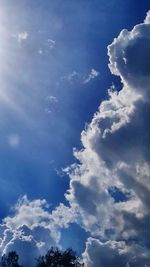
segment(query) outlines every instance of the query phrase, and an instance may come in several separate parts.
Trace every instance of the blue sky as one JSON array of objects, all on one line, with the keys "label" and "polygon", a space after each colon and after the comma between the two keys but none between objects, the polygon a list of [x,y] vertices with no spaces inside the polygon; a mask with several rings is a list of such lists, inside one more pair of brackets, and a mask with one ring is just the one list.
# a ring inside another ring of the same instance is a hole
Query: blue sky
[{"label": "blue sky", "polygon": [[[86,168],[85,160],[81,148],[87,149],[87,144],[92,137],[88,137],[88,129],[80,136],[86,125],[90,123],[101,102],[108,98],[108,89],[113,85],[117,92],[124,86],[127,77],[121,67],[121,63],[117,61],[121,53],[117,57],[118,45],[116,40],[116,48],[107,55],[108,47],[124,28],[130,31],[137,24],[142,23],[150,6],[149,1],[132,0],[121,1],[117,0],[106,1],[102,0],[83,0],[79,1],[71,0],[21,0],[0,0],[0,55],[1,59],[0,68],[0,189],[1,224],[9,216],[15,216],[13,208],[25,194],[28,198],[19,204],[30,206],[29,202],[45,199],[49,205],[50,213],[62,203],[68,207],[72,207],[74,214],[81,213],[78,218],[68,220],[65,227],[55,225],[56,229],[61,228],[61,237],[59,243],[63,248],[70,246],[81,254],[86,246],[85,258],[92,243],[107,240],[100,233],[100,241],[90,240],[86,242],[87,237],[96,238],[95,229],[92,234],[91,225],[86,220],[89,215],[82,214],[89,209],[95,209],[90,199],[94,193],[87,189],[87,182],[79,184],[77,176],[80,177],[83,170],[76,166],[70,170],[68,166],[78,163]],[[113,153],[113,148],[118,149],[120,143],[128,145],[123,140],[134,133],[135,127],[128,132],[121,133],[103,143],[93,140],[89,151],[93,149],[104,161],[109,171],[113,163],[111,157],[117,158]],[[125,187],[119,190],[119,182],[109,185],[109,194],[117,203],[128,201],[133,192]],[[113,61],[111,72],[108,66],[109,58],[112,54],[112,60],[117,62],[118,69],[114,71]],[[122,157],[123,149],[119,148],[117,156],[124,162],[126,156]],[[134,81],[132,76],[132,69],[129,69],[128,76],[130,86],[130,79]],[[125,56],[130,56],[130,49],[124,50]],[[93,155],[93,166],[96,166],[97,159]],[[89,185],[99,183],[90,179]],[[73,147],[80,150],[73,155]],[[136,83],[132,82],[131,87],[138,87]],[[82,212],[76,207],[77,203],[82,208]],[[104,125],[109,125],[109,121],[104,121]],[[111,226],[104,230],[112,231]],[[97,196],[97,201],[101,201],[101,197]],[[67,197],[63,196],[70,189]],[[27,224],[23,222],[18,228]],[[133,67],[136,59],[132,59]],[[102,212],[100,217],[106,216]],[[145,157],[140,156],[144,162]],[[130,46],[132,51],[133,42]],[[80,196],[81,187],[83,191]],[[66,168],[66,173],[62,171]],[[124,170],[119,169],[120,173]]]}]

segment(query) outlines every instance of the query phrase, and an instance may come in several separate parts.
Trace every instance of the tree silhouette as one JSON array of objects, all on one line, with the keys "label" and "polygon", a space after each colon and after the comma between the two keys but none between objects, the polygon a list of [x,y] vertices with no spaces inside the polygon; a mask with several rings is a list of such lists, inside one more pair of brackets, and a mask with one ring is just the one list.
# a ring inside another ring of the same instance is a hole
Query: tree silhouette
[{"label": "tree silhouette", "polygon": [[80,263],[79,259],[76,255],[76,254],[72,249],[68,249],[64,251],[59,250],[58,248],[54,248],[52,247],[46,254],[45,256],[40,256],[37,260],[37,262],[36,267],[83,267],[83,264]]},{"label": "tree silhouette", "polygon": [[0,267],[21,267],[18,262],[19,261],[19,257],[17,253],[14,251],[10,252],[9,251],[8,255],[6,255],[4,254],[1,258]]},{"label": "tree silhouette", "polygon": [[[44,256],[40,256],[36,261],[35,267],[82,267],[85,266],[81,263],[79,257],[75,255],[77,254],[71,249],[68,249],[64,251],[61,250],[57,248],[51,247],[48,251]],[[7,253],[6,255],[5,253],[1,258],[0,263],[0,267],[21,267],[21,265],[19,265],[19,258],[18,254],[14,251]]]}]

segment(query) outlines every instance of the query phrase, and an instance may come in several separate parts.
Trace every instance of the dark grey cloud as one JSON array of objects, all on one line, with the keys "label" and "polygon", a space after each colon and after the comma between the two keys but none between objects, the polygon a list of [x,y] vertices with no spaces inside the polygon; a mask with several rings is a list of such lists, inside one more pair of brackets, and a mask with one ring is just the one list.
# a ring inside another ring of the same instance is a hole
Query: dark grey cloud
[{"label": "dark grey cloud", "polygon": [[135,267],[148,267],[150,264],[150,254],[149,250],[143,247],[138,245],[128,246],[123,242],[109,241],[105,243],[103,243],[96,239],[89,238],[86,245],[86,249],[84,253],[84,259],[87,267],[128,267],[126,266]]}]

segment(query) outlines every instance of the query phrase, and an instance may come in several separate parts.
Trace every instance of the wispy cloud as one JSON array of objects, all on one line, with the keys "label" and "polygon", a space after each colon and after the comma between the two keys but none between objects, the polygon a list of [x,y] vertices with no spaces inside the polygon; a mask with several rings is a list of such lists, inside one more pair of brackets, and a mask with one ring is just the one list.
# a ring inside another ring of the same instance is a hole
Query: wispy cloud
[{"label": "wispy cloud", "polygon": [[43,55],[41,54],[49,53],[49,51],[54,49],[56,45],[56,41],[52,39],[49,39],[45,40],[47,41],[43,40],[43,43],[38,50],[38,54]]},{"label": "wispy cloud", "polygon": [[45,110],[47,113],[51,113],[57,110],[59,101],[58,100],[56,96],[49,95],[51,96],[47,96],[45,100],[46,100],[46,106]]},{"label": "wispy cloud", "polygon": [[51,96],[47,96],[46,99],[48,102],[53,103],[58,103],[58,101],[57,97],[50,95]]},{"label": "wispy cloud", "polygon": [[81,74],[80,74],[76,71],[74,71],[66,75],[61,77],[61,78],[62,81],[66,81],[72,83],[76,82],[81,80],[82,78]]},{"label": "wispy cloud", "polygon": [[56,41],[51,39],[48,39],[47,42],[49,48],[52,49],[55,47],[56,43]]},{"label": "wispy cloud", "polygon": [[83,82],[84,84],[85,82],[85,84],[90,82],[92,80],[98,77],[100,74],[97,70],[93,69],[92,68],[88,76]]},{"label": "wispy cloud", "polygon": [[18,42],[20,43],[26,40],[27,40],[28,36],[29,36],[28,32],[24,31],[25,32],[21,32],[16,35]]},{"label": "wispy cloud", "polygon": [[86,84],[90,82],[92,80],[96,79],[100,74],[99,72],[92,68],[90,71],[90,73],[88,75],[75,71],[72,72],[67,75],[66,75],[62,77],[61,76],[61,80],[67,81],[73,84],[74,83]]},{"label": "wispy cloud", "polygon": [[[13,247],[19,251],[20,242],[31,242],[35,249],[35,256],[38,250],[45,247],[47,240],[45,236],[50,237],[49,244],[59,244],[61,232],[61,228],[67,228],[72,221],[77,223],[89,233],[89,237],[86,243],[86,248],[83,254],[83,258],[85,263],[85,267],[125,266],[134,266],[139,267],[150,266],[150,253],[149,249],[150,231],[150,185],[149,181],[150,173],[150,128],[149,124],[150,112],[150,95],[149,91],[150,77],[150,14],[149,12],[144,23],[135,26],[132,31],[123,30],[119,35],[108,47],[109,65],[112,74],[119,76],[122,82],[122,87],[119,92],[115,90],[114,86],[108,90],[108,98],[100,104],[98,111],[95,113],[92,120],[81,134],[82,150],[74,149],[74,156],[77,162],[65,169],[70,178],[70,186],[65,196],[69,203],[69,207],[62,204],[50,213],[47,200],[38,200],[29,201],[26,196],[22,198],[15,207],[14,214],[5,218],[1,226],[1,241],[0,246],[1,252],[6,252]],[[81,82],[86,81],[86,83],[100,75],[93,68],[88,77]],[[57,103],[57,99],[53,96],[49,96],[50,103]],[[75,78],[78,74],[75,72],[69,76],[69,81]],[[125,196],[127,195],[131,197],[117,198],[120,193]],[[41,231],[42,228],[41,236],[39,239],[36,231]],[[112,188],[115,188],[112,193]]]}]

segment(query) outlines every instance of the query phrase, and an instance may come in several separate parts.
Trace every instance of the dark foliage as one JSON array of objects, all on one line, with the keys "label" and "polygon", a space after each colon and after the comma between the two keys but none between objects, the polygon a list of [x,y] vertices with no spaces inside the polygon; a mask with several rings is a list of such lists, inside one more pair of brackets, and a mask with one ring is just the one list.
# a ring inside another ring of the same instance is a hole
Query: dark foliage
[{"label": "dark foliage", "polygon": [[[48,251],[44,256],[40,256],[36,261],[35,267],[82,267],[84,266],[80,261],[76,254],[72,249],[68,249],[64,251],[59,250],[61,249],[51,247]],[[21,267],[21,265],[19,265],[19,258],[18,254],[14,251],[7,253],[7,255],[2,255],[0,262],[0,267]]]},{"label": "dark foliage", "polygon": [[40,256],[37,261],[36,267],[83,267],[83,264],[80,263],[79,259],[76,255],[76,253],[71,249],[65,250],[67,251],[62,251],[57,248],[53,248],[53,246],[46,254],[45,256]]},{"label": "dark foliage", "polygon": [[9,252],[8,255],[3,255],[0,262],[0,267],[21,267],[18,262],[19,261],[19,257],[15,251],[11,251],[13,252]]}]

